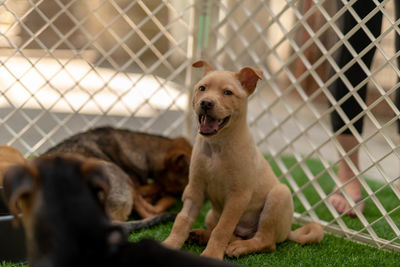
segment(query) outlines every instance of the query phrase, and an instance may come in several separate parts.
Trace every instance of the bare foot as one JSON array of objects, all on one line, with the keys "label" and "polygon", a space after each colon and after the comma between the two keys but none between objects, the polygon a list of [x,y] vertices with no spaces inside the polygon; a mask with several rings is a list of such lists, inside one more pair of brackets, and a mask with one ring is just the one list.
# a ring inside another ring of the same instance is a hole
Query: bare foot
[{"label": "bare foot", "polygon": [[[345,213],[349,216],[356,216],[355,210],[351,207],[349,203],[340,191],[335,186],[334,193],[329,198],[329,200],[332,204],[335,209],[340,213]],[[355,180],[345,185],[344,189],[356,204],[362,200],[362,196],[361,185],[358,179]],[[341,183],[344,184],[354,177],[356,174],[352,170],[348,162],[344,158],[339,164],[338,173],[338,177]],[[347,153],[353,149],[358,143],[354,136],[350,135],[341,135],[337,137],[339,142],[342,146],[345,152]],[[351,162],[357,169],[359,169],[358,156],[358,152],[357,150],[352,153],[347,155]],[[363,212],[365,204],[362,203],[354,207]],[[341,157],[343,155],[338,155]]]},{"label": "bare foot", "polygon": [[[335,187],[333,191],[334,193],[329,198],[329,200],[333,206],[337,211],[338,212],[342,214],[346,212],[347,217],[348,216],[352,216],[352,217],[356,216],[355,210],[351,208],[350,204],[349,203],[345,198],[341,192]],[[357,188],[353,191],[346,186],[345,189],[346,191],[356,204],[362,200],[361,191],[359,194]],[[360,203],[354,208],[357,209],[362,213],[364,209],[365,204],[364,203]]]},{"label": "bare foot", "polygon": [[[345,213],[349,216],[356,216],[355,210],[350,206],[350,204],[343,195],[341,191],[336,187],[333,190],[334,194],[329,197],[329,200],[332,204],[335,209],[340,213]],[[344,186],[344,189],[356,204],[362,200],[362,196],[361,185],[358,179],[356,179]],[[353,172],[346,167],[339,165],[338,177],[342,184],[346,183],[349,180],[354,177]],[[365,204],[362,203],[354,207],[363,212]],[[339,164],[344,164],[343,162]]]}]

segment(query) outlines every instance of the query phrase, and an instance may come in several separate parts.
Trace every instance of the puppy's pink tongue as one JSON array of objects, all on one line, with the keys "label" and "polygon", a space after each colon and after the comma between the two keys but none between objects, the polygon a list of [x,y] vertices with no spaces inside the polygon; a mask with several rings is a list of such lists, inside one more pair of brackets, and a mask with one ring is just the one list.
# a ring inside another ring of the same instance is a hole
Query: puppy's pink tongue
[{"label": "puppy's pink tongue", "polygon": [[200,132],[207,134],[210,134],[218,131],[219,124],[217,120],[207,115],[201,118],[200,125]]}]

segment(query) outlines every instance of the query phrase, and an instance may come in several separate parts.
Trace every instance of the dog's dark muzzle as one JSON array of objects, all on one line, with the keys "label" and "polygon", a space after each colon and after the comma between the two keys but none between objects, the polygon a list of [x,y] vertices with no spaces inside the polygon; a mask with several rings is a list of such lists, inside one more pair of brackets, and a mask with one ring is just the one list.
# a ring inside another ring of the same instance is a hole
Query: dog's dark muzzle
[{"label": "dog's dark muzzle", "polygon": [[202,100],[201,99],[200,105],[201,109],[206,112],[209,110],[211,110],[214,106],[214,101],[210,99],[206,98]]}]

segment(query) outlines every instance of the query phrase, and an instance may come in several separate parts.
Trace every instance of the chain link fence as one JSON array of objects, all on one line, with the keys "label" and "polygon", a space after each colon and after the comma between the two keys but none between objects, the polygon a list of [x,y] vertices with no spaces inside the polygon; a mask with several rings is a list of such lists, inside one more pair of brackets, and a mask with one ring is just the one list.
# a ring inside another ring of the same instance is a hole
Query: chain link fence
[{"label": "chain link fence", "polygon": [[[258,145],[276,168],[280,179],[287,181],[293,192],[296,202],[296,220],[301,223],[311,219],[321,221],[327,230],[350,239],[365,242],[381,248],[399,249],[399,220],[400,194],[397,184],[399,173],[398,133],[395,127],[400,114],[393,100],[399,84],[397,79],[400,75],[396,62],[399,55],[394,46],[396,34],[400,34],[399,20],[395,15],[394,0],[367,0],[375,5],[370,12],[361,16],[355,10],[356,0],[329,1],[323,0],[248,1],[238,0],[207,1],[163,0],[146,1],[118,0],[2,0],[0,6],[0,142],[17,147],[27,156],[39,154],[68,136],[95,126],[110,125],[172,136],[185,135],[190,138],[194,135],[190,106],[191,88],[199,72],[192,72],[191,63],[198,58],[204,58],[217,68],[237,70],[246,65],[256,66],[264,71],[264,79],[250,100],[249,122]],[[335,171],[340,159],[345,159],[360,182],[364,192],[363,199],[357,203],[344,191]],[[335,184],[353,208],[366,204],[364,214],[355,208],[358,220],[338,213],[328,199]],[[347,129],[357,138],[358,145],[349,152],[344,151],[336,138]],[[353,118],[348,118],[340,105],[352,96],[363,109]],[[358,63],[367,75],[355,86],[348,80],[345,72]],[[371,41],[360,51],[355,50],[349,41],[361,28]],[[372,34],[366,22],[377,13],[382,15],[382,29],[379,35]],[[343,80],[349,92],[339,100],[333,96],[331,88],[337,79]],[[347,126],[333,132],[331,126],[330,115],[335,109]],[[347,11],[358,24],[347,32],[343,31],[343,17]],[[339,66],[340,50],[344,45],[350,52],[352,59],[343,66]],[[371,69],[364,62],[363,57],[373,48],[377,49]],[[365,115],[364,133],[360,135],[353,123]],[[360,155],[360,169],[350,162],[350,156],[357,149]],[[359,88],[368,83],[368,97],[365,103],[359,95]],[[388,205],[383,200],[389,195],[394,196]]]}]

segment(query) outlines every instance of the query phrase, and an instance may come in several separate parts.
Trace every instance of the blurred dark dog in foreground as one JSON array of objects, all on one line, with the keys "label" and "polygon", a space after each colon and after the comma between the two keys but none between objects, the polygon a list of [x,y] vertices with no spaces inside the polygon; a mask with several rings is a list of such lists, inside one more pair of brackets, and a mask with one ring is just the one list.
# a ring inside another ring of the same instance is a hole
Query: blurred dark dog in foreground
[{"label": "blurred dark dog in foreground", "polygon": [[[144,219],[161,213],[170,207],[176,202],[176,198],[180,197],[188,181],[188,171],[192,147],[184,138],[180,137],[173,139],[160,136],[109,127],[101,127],[77,134],[63,141],[59,144],[45,152],[44,155],[49,155],[63,153],[75,153],[88,158],[95,158],[101,160],[107,167],[111,186],[108,200],[111,211],[111,219],[121,221],[125,221],[134,209]],[[148,182],[150,177],[153,182]]]},{"label": "blurred dark dog in foreground", "polygon": [[42,156],[29,163],[14,166],[8,169],[4,177],[4,194],[5,200],[17,221],[20,211],[22,215],[22,221],[26,235],[29,262],[31,267],[97,266],[233,266],[225,262],[203,258],[199,256],[181,251],[171,250],[152,240],[143,240],[137,243],[131,243],[126,240],[126,235],[122,227],[111,224],[106,214],[107,206],[106,201],[110,188],[103,165],[95,160],[85,160],[81,157],[61,155],[63,156]]}]

